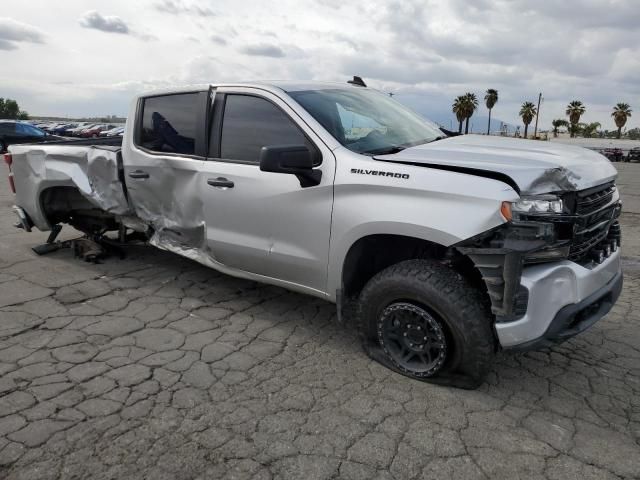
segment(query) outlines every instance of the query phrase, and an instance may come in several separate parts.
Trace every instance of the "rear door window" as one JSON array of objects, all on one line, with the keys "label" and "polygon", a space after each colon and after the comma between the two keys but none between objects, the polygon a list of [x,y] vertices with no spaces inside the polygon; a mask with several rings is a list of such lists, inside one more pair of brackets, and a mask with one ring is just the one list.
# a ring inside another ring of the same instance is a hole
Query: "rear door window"
[{"label": "rear door window", "polygon": [[195,142],[200,101],[198,93],[187,93],[144,98],[143,102],[142,121],[139,142],[140,146],[149,150],[156,152],[190,155],[195,154]]}]

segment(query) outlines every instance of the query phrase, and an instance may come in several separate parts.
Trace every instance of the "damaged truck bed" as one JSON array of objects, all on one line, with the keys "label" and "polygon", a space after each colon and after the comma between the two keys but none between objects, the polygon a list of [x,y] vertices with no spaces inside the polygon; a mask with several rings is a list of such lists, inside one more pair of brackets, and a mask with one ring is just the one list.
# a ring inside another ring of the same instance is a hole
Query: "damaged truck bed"
[{"label": "damaged truck bed", "polygon": [[[81,231],[88,220],[82,214],[92,217],[125,216],[133,214],[129,205],[123,175],[122,147],[111,140],[97,145],[95,141],[69,141],[25,148],[26,152],[13,154],[11,168],[14,178],[20,178],[20,204],[28,211],[33,224],[41,230],[48,230],[63,219]],[[63,218],[72,211],[78,218]]]}]

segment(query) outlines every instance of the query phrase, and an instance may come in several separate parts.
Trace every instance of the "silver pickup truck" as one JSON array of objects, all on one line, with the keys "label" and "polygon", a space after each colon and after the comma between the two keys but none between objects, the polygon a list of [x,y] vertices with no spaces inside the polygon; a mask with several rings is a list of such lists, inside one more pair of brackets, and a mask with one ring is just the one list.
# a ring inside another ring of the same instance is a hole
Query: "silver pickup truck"
[{"label": "silver pickup truck", "polygon": [[187,257],[226,274],[273,284],[337,303],[339,317],[355,317],[366,353],[387,367],[413,378],[471,389],[481,384],[498,349],[521,350],[552,346],[588,328],[609,311],[621,292],[619,194],[615,184],[616,171],[604,157],[588,150],[544,142],[471,135],[452,137],[384,94],[360,85],[285,82],[203,85],[141,95],[133,101],[121,145],[62,143],[11,147],[6,157],[15,187],[15,209],[21,229],[47,231],[68,223],[92,238],[110,231],[135,230],[153,245]]}]

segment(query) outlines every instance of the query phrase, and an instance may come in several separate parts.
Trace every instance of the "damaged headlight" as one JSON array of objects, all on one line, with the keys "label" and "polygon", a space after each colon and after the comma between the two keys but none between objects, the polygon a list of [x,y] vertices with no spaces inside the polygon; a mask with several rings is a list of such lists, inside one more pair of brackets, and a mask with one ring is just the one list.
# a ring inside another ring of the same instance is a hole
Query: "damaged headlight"
[{"label": "damaged headlight", "polygon": [[553,195],[540,195],[538,196],[522,197],[514,202],[503,202],[501,206],[501,214],[510,223],[509,234],[512,242],[523,242],[522,246],[524,263],[528,264],[555,261],[567,258],[570,251],[569,243],[573,226],[568,215],[564,217],[560,216],[565,213],[563,200]]},{"label": "damaged headlight", "polygon": [[505,219],[509,221],[513,220],[513,214],[562,214],[564,210],[563,200],[555,196],[549,195],[542,195],[531,197],[521,197],[517,202],[503,202],[501,208],[501,212]]},{"label": "damaged headlight", "polygon": [[562,199],[552,196],[547,196],[541,197],[524,197],[511,205],[512,211],[521,213],[534,214],[546,213],[559,214],[563,213],[564,206]]}]

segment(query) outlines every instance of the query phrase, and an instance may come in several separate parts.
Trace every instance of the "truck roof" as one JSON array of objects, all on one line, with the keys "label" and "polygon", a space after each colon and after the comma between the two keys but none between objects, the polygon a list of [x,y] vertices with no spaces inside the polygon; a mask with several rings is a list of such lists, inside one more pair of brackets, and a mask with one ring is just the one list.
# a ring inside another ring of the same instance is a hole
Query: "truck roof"
[{"label": "truck roof", "polygon": [[334,82],[300,81],[253,81],[251,82],[240,82],[195,84],[183,86],[166,88],[142,93],[137,96],[142,97],[175,93],[206,90],[210,87],[250,87],[259,88],[272,91],[277,90],[288,92],[308,90],[320,90],[340,88],[364,88],[346,83]]}]

